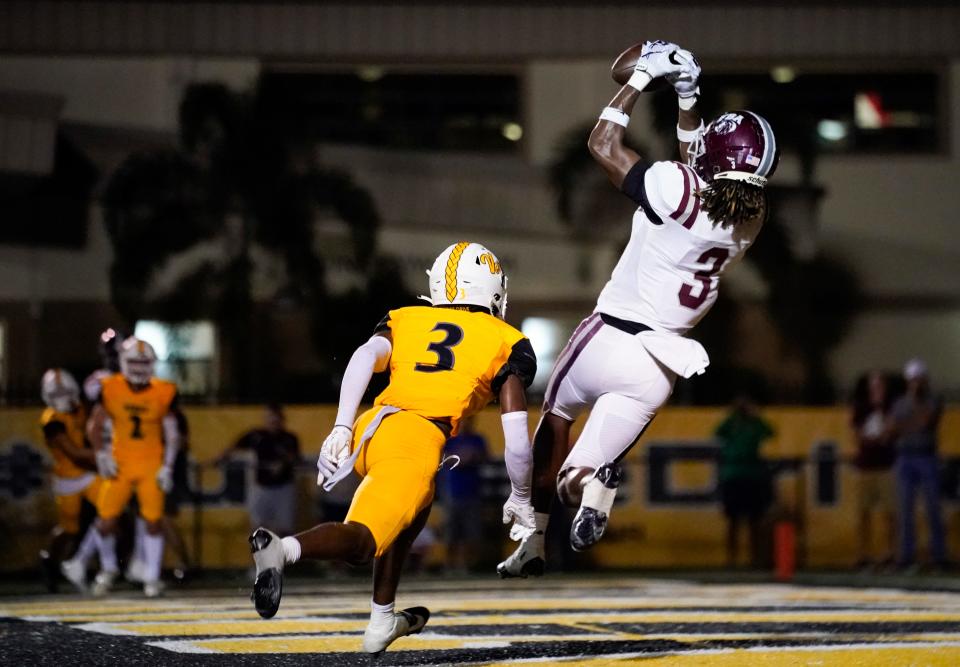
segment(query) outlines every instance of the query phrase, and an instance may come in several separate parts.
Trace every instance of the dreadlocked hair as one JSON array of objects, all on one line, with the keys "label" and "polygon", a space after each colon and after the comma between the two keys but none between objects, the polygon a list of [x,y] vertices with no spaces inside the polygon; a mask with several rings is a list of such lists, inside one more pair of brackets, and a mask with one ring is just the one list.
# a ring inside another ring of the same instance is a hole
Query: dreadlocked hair
[{"label": "dreadlocked hair", "polygon": [[768,210],[768,203],[766,193],[764,189],[743,181],[737,181],[726,179],[716,179],[697,193],[704,210],[712,221],[720,223],[722,227],[735,226],[757,219],[765,220]]}]

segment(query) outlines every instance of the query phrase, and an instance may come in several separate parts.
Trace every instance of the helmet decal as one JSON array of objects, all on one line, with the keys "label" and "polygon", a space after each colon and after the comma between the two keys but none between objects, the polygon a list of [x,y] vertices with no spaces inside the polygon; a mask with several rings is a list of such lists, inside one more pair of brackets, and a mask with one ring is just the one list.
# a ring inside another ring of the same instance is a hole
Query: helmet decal
[{"label": "helmet decal", "polygon": [[453,301],[457,296],[457,271],[461,257],[464,251],[470,244],[469,242],[459,242],[453,249],[447,261],[445,275],[446,296],[449,301]]},{"label": "helmet decal", "polygon": [[714,126],[714,131],[718,134],[728,134],[736,130],[743,120],[743,116],[739,114],[730,112],[732,113],[725,113],[716,119]]}]

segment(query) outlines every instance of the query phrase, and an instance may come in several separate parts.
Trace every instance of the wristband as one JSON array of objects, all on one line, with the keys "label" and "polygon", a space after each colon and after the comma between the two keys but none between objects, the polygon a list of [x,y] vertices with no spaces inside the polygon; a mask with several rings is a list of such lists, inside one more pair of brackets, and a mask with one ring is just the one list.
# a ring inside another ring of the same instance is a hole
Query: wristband
[{"label": "wristband", "polygon": [[600,120],[605,120],[616,124],[626,128],[628,125],[630,119],[629,115],[618,109],[611,107],[605,107],[599,117]]},{"label": "wristband", "polygon": [[699,127],[693,130],[688,130],[682,129],[678,124],[677,129],[677,137],[680,142],[686,143],[690,143],[696,140],[701,135],[704,130],[704,122],[701,120]]},{"label": "wristband", "polygon": [[633,87],[638,91],[642,91],[652,80],[652,77],[646,72],[635,70],[628,81],[626,85]]},{"label": "wristband", "polygon": [[699,88],[697,88],[689,96],[682,96],[678,95],[678,105],[681,110],[689,111],[697,102],[699,93]]}]

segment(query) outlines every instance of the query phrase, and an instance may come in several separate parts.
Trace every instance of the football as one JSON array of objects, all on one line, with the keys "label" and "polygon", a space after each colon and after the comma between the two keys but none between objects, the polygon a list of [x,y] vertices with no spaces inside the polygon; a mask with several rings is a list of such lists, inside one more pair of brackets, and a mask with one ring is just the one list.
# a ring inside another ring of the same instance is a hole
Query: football
[{"label": "football", "polygon": [[[643,41],[624,50],[615,60],[611,68],[611,75],[615,82],[621,85],[625,85],[632,75],[637,61],[641,54],[643,46]],[[658,77],[645,87],[643,92],[650,92],[660,90],[669,87],[669,83],[664,77]],[[672,54],[670,59],[673,60]]]}]

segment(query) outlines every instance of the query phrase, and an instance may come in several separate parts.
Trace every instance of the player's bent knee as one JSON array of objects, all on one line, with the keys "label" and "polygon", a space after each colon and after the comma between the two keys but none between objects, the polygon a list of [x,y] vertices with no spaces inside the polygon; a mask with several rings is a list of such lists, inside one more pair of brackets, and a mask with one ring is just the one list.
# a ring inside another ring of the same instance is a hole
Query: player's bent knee
[{"label": "player's bent knee", "polygon": [[594,472],[592,468],[579,467],[577,468],[569,468],[560,472],[557,481],[557,488],[558,496],[563,504],[571,508],[579,506],[582,498],[582,489],[585,479]]},{"label": "player's bent knee", "polygon": [[360,566],[369,564],[375,557],[377,550],[377,546],[376,541],[371,531],[366,525],[355,522],[348,522],[343,525],[350,529],[354,536],[352,552],[348,554],[346,559],[349,564],[355,566]]}]

